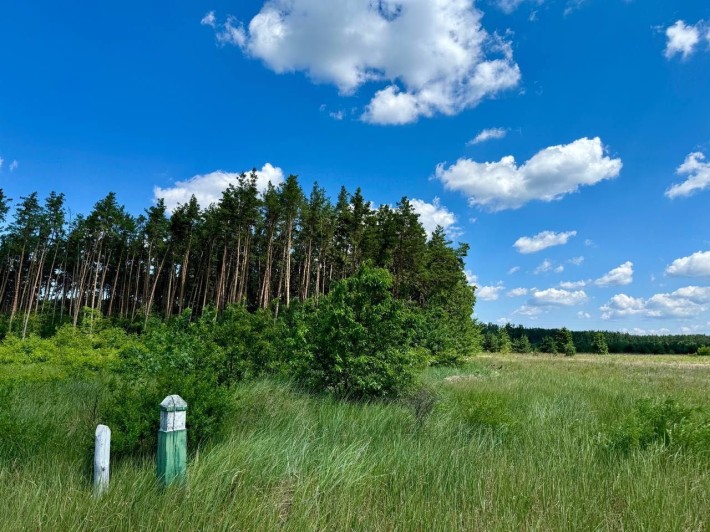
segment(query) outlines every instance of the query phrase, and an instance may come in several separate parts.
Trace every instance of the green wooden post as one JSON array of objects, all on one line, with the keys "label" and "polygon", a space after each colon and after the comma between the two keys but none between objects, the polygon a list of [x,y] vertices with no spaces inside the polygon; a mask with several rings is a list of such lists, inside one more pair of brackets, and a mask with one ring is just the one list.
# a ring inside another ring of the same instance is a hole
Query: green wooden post
[{"label": "green wooden post", "polygon": [[159,481],[165,486],[170,485],[175,481],[184,482],[186,474],[187,453],[186,415],[187,403],[178,395],[169,395],[160,403],[160,426],[158,438],[157,472]]}]

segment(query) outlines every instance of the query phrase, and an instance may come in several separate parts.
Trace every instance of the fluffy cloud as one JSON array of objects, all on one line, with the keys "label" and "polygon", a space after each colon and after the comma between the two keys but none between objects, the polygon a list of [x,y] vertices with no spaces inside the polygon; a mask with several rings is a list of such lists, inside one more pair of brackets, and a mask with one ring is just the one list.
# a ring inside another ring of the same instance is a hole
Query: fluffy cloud
[{"label": "fluffy cloud", "polygon": [[688,25],[682,20],[678,20],[671,26],[667,28],[665,32],[667,39],[665,54],[666,58],[671,58],[677,54],[681,54],[683,59],[687,58],[694,52],[696,47],[700,41],[702,26],[700,23],[693,25]]},{"label": "fluffy cloud", "polygon": [[577,234],[577,231],[572,231],[557,233],[550,231],[543,231],[532,237],[521,237],[513,244],[520,254],[528,254],[537,252],[553,246],[563,245],[567,243],[569,239]]},{"label": "fluffy cloud", "polygon": [[513,297],[518,297],[525,296],[529,293],[527,288],[516,288],[507,292],[507,296],[512,298]]},{"label": "fluffy cloud", "polygon": [[602,312],[602,318],[607,319],[637,315],[645,311],[645,301],[641,298],[636,298],[623,294],[617,294],[611,298],[609,302],[600,308]]},{"label": "fluffy cloud", "polygon": [[419,216],[420,221],[424,227],[428,235],[431,235],[438,225],[442,227],[452,239],[461,234],[460,229],[455,225],[456,221],[456,216],[444,206],[441,205],[439,198],[434,198],[433,203],[428,203],[418,199],[412,199],[410,202],[414,210]]},{"label": "fluffy cloud", "polygon": [[613,159],[607,156],[600,137],[579,139],[569,144],[553,146],[543,149],[519,167],[513,156],[503,157],[500,161],[480,163],[464,157],[448,168],[442,163],[436,167],[436,177],[443,182],[445,188],[462,192],[468,197],[470,203],[494,211],[519,208],[531,200],[553,201],[578,190],[580,186],[593,185],[603,180],[618,177],[623,164],[620,159]]},{"label": "fluffy cloud", "polygon": [[586,280],[580,280],[582,281],[568,282],[570,281],[564,282],[560,282],[559,287],[568,290],[573,290],[586,287],[590,281]]},{"label": "fluffy cloud", "polygon": [[687,179],[683,182],[672,186],[664,193],[668,198],[685,197],[689,196],[696,192],[710,188],[710,163],[706,162],[704,154],[699,152],[688,154],[683,164],[675,171],[679,176],[688,175]]},{"label": "fluffy cloud", "polygon": [[513,266],[515,267],[511,267],[508,271],[508,274],[511,275],[516,273],[522,269],[518,266]]},{"label": "fluffy cloud", "polygon": [[556,273],[562,273],[564,270],[564,265],[559,265],[555,266],[553,262],[546,258],[533,272],[533,274],[537,275],[548,272],[553,271]]},{"label": "fluffy cloud", "polygon": [[494,301],[499,299],[500,293],[506,288],[501,284],[493,286],[481,286],[477,287],[476,292],[477,298],[482,299],[488,301]]},{"label": "fluffy cloud", "polygon": [[699,251],[689,256],[680,258],[675,260],[666,268],[665,272],[667,275],[681,277],[710,277],[710,251],[703,252]]},{"label": "fluffy cloud", "polygon": [[577,317],[580,319],[591,319],[591,315],[589,313],[581,311],[580,310],[577,314]]},{"label": "fluffy cloud", "polygon": [[[232,172],[225,172],[220,170],[207,174],[194,176],[188,180],[176,182],[174,186],[166,188],[154,187],[154,199],[163,198],[169,211],[173,211],[179,204],[187,203],[193,194],[196,197],[200,206],[205,207],[218,201],[221,197],[223,191],[231,184],[236,184],[240,174]],[[275,187],[284,181],[284,175],[282,169],[267,163],[257,173],[257,188],[261,191],[265,190],[270,181]]]},{"label": "fluffy cloud", "polygon": [[653,318],[667,318],[681,319],[694,317],[710,308],[710,287],[687,286],[670,293],[658,293],[647,299],[631,297],[625,294],[618,294],[612,297],[609,302],[600,308],[603,319],[613,319],[634,316],[639,316]]},{"label": "fluffy cloud", "polygon": [[471,0],[328,0],[269,0],[246,26],[230,16],[220,24],[212,11],[201,20],[203,24],[214,29],[218,43],[237,45],[248,56],[262,60],[267,67],[277,73],[304,71],[313,81],[334,84],[344,94],[350,94],[368,82],[386,83],[385,87],[376,93],[362,115],[364,121],[379,124],[404,124],[439,113],[453,115],[476,105],[483,99],[516,86],[521,78],[519,67],[513,59],[511,45],[496,35],[489,34],[481,25],[482,13],[475,8]]},{"label": "fluffy cloud", "polygon": [[544,290],[534,291],[531,298],[527,304],[538,307],[543,306],[573,306],[581,304],[589,300],[586,294],[583,290],[575,291],[570,291],[562,289],[552,288]]},{"label": "fluffy cloud", "polygon": [[579,257],[574,257],[570,259],[566,262],[573,265],[579,266],[585,261],[584,256],[577,256]]},{"label": "fluffy cloud", "polygon": [[633,262],[628,261],[618,267],[613,269],[603,276],[593,282],[599,287],[620,286],[631,284],[633,281]]},{"label": "fluffy cloud", "polygon": [[497,139],[501,139],[505,137],[507,133],[507,129],[503,128],[491,128],[482,130],[477,136],[467,142],[467,145],[474,145],[479,144],[485,142],[489,140]]},{"label": "fluffy cloud", "polygon": [[542,307],[537,307],[528,305],[524,305],[514,311],[513,314],[520,315],[533,319],[540,315],[543,311]]}]

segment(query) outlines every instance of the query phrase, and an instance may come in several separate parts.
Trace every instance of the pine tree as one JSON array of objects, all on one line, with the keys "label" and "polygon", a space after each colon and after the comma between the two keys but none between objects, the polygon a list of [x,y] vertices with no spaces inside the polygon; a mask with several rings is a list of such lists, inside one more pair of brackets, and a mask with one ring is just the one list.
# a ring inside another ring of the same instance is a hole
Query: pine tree
[{"label": "pine tree", "polygon": [[498,352],[506,354],[512,352],[512,344],[507,328],[503,327],[499,329],[498,336]]},{"label": "pine tree", "polygon": [[532,347],[527,335],[523,335],[513,340],[513,351],[517,353],[526,354],[532,352]]},{"label": "pine tree", "polygon": [[558,352],[558,347],[554,337],[549,336],[545,336],[542,340],[540,346],[540,351],[544,353],[557,354]]},{"label": "pine tree", "polygon": [[608,354],[609,352],[608,346],[606,342],[605,336],[603,332],[595,332],[592,343],[592,349],[594,353],[599,354]]},{"label": "pine tree", "polygon": [[565,356],[572,356],[576,354],[576,350],[573,339],[572,334],[566,327],[561,328],[556,335],[555,341],[557,345],[557,351],[561,353],[565,354]]}]

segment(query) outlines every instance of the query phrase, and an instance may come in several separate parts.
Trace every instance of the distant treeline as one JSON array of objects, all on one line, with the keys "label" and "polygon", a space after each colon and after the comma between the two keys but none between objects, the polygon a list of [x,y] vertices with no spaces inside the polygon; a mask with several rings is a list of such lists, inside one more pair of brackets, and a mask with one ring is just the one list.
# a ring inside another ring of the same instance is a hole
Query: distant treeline
[{"label": "distant treeline", "polygon": [[195,197],[170,212],[161,199],[136,216],[128,212],[113,192],[97,202],[88,214],[68,217],[64,195],[53,192],[43,200],[35,193],[10,201],[0,188],[0,338],[10,330],[22,338],[33,332],[47,336],[64,322],[76,326],[88,308],[131,330],[140,330],[152,315],[167,320],[191,308],[193,318],[202,315],[205,308],[220,312],[233,305],[242,305],[250,310],[269,309],[277,316],[295,303],[322,298],[339,281],[349,277],[364,264],[387,269],[392,275],[392,296],[423,309],[442,308],[444,315],[452,311],[470,321],[474,300],[473,291],[467,284],[463,269],[468,245],[451,246],[441,227],[429,238],[406,196],[394,206],[382,205],[374,210],[358,188],[353,194],[342,188],[334,203],[316,183],[307,195],[293,174],[277,187],[270,184],[263,193],[257,189],[257,173],[242,174],[213,205],[199,205]]},{"label": "distant treeline", "polygon": [[[699,347],[710,346],[710,336],[701,334],[691,335],[635,335],[621,332],[601,331],[570,331],[577,352],[585,352],[589,353],[598,351],[599,335],[603,336],[609,353],[666,354],[692,354],[697,352]],[[489,323],[483,325],[484,343],[484,349],[494,351],[500,350],[501,337],[505,345],[505,337],[509,337],[511,348],[526,343],[520,341],[524,336],[528,340],[532,351],[548,352],[551,344],[550,340],[559,337],[560,329],[529,328],[519,325],[508,324],[504,326]]]}]

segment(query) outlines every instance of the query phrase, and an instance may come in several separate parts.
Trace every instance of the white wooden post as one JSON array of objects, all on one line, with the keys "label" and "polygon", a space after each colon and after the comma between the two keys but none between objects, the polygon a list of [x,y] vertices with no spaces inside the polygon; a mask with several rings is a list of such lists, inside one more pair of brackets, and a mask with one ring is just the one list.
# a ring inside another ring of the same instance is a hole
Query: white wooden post
[{"label": "white wooden post", "polygon": [[107,490],[109,485],[110,463],[110,453],[111,431],[109,427],[104,425],[98,425],[95,432],[94,478],[94,490],[96,495],[100,495]]}]

